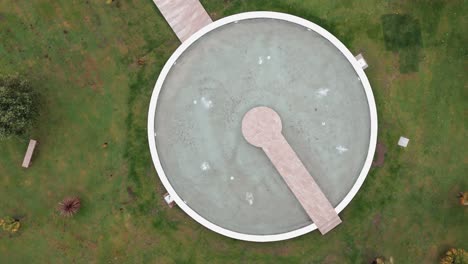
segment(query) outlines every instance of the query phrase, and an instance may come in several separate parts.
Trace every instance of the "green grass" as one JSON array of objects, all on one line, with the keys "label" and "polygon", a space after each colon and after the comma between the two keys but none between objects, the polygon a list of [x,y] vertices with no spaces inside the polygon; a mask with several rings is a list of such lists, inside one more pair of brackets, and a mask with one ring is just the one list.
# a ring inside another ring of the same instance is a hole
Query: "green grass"
[{"label": "green grass", "polygon": [[[152,89],[161,67],[180,43],[151,1],[118,0],[109,6],[103,1],[30,0],[30,1],[0,1],[0,74],[17,72],[27,77],[43,95],[44,106],[37,127],[30,136],[40,142],[32,167],[26,170],[20,167],[28,139],[15,139],[0,143],[0,216],[10,215],[21,218],[22,228],[15,236],[0,232],[0,263],[369,263],[372,258],[381,255],[394,258],[395,263],[435,263],[448,247],[468,248],[467,210],[457,204],[456,193],[468,189],[466,137],[467,132],[466,105],[468,96],[466,71],[468,58],[467,5],[463,0],[445,1],[329,1],[276,0],[232,1],[204,0],[203,4],[214,19],[245,11],[270,10],[292,13],[320,24],[341,39],[354,53],[363,52],[370,66],[367,71],[376,99],[379,121],[379,138],[388,148],[384,167],[372,170],[359,193],[341,215],[344,222],[337,229],[323,237],[317,232],[287,241],[264,244],[242,242],[223,237],[202,227],[177,208],[168,209],[161,200],[164,191],[153,168],[147,145],[146,130],[147,110]],[[62,220],[54,211],[57,202],[67,195],[80,195],[83,209],[72,219]],[[384,17],[397,17],[389,33],[396,48],[390,48]],[[396,143],[401,134],[411,139],[408,149],[397,148]],[[405,53],[408,48],[417,48],[417,59]],[[411,33],[397,35],[402,26]],[[109,142],[109,148],[101,148],[102,142]],[[138,65],[137,59],[144,59],[145,65]]]}]

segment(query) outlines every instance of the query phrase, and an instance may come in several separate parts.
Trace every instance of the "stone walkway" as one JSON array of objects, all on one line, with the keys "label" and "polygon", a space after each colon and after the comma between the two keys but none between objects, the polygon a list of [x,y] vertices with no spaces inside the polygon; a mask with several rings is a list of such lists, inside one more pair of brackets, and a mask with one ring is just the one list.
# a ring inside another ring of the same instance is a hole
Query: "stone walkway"
[{"label": "stone walkway", "polygon": [[264,107],[255,107],[247,112],[242,121],[242,134],[247,141],[254,146],[262,148],[289,188],[322,234],[325,234],[331,230],[342,222],[335,210],[329,201],[313,178],[309,173],[297,155],[281,133],[282,127],[280,116],[275,111],[270,108]]},{"label": "stone walkway", "polygon": [[198,0],[152,0],[156,5],[181,42],[183,42],[200,29],[213,22],[206,11]]}]

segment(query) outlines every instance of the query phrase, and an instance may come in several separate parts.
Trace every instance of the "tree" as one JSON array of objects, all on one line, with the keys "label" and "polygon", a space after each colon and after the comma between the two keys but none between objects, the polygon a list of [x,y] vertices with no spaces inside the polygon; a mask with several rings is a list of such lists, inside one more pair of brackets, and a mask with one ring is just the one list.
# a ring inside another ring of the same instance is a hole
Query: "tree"
[{"label": "tree", "polygon": [[3,139],[15,136],[22,136],[27,133],[36,119],[38,114],[38,94],[30,85],[26,80],[21,79],[16,75],[10,75],[6,76],[0,77],[0,139]]}]

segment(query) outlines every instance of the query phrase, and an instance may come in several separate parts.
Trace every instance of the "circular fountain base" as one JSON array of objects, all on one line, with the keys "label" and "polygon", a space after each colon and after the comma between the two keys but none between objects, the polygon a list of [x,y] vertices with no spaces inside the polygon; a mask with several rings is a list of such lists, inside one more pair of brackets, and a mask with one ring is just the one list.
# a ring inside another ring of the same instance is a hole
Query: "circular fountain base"
[{"label": "circular fountain base", "polygon": [[289,238],[314,230],[315,226],[261,149],[252,146],[242,137],[241,122],[246,111],[257,106],[269,106],[279,113],[283,123],[283,134],[336,210],[341,211],[350,201],[361,185],[368,171],[374,153],[377,127],[375,105],[370,86],[364,73],[350,52],[335,38],[325,30],[310,22],[290,15],[268,12],[253,12],[228,17],[210,24],[181,45],[163,69],[154,90],[149,113],[149,140],[152,157],[161,180],[180,207],[197,221],[215,231],[234,238],[255,241],[271,241]]}]

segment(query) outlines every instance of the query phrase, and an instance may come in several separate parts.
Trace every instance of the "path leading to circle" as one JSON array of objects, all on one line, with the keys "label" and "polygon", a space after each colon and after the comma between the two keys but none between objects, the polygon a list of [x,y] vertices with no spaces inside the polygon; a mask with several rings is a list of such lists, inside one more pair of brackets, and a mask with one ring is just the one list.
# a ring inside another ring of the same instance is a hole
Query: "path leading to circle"
[{"label": "path leading to circle", "polygon": [[302,162],[282,134],[282,124],[280,116],[271,108],[261,106],[253,108],[246,113],[242,121],[242,134],[247,141],[254,146],[262,148],[283,179],[308,215],[314,222],[321,233],[325,234],[342,222],[335,210],[327,198],[313,178],[309,173]]},{"label": "path leading to circle", "polygon": [[213,22],[212,20],[204,8],[198,0],[152,0],[156,5],[181,42],[183,42],[200,29]]}]

